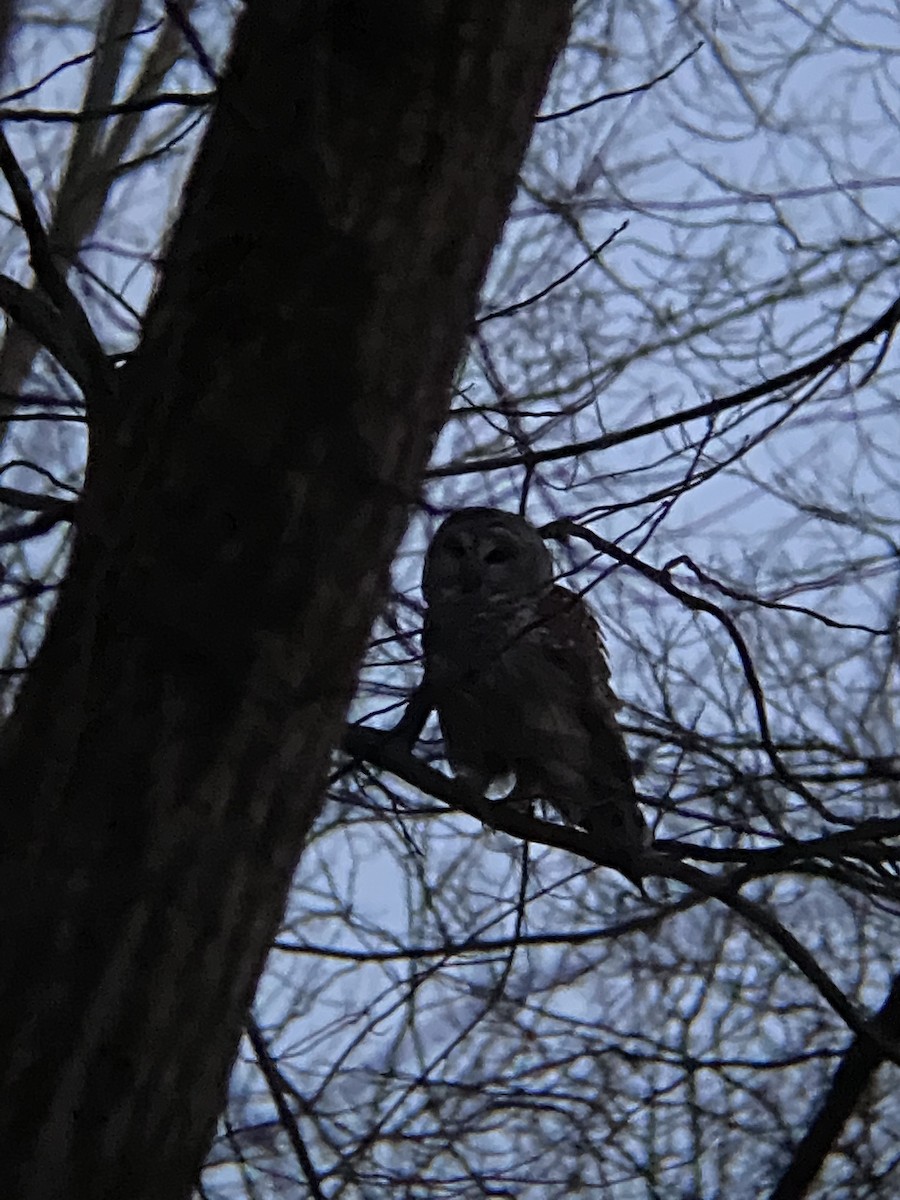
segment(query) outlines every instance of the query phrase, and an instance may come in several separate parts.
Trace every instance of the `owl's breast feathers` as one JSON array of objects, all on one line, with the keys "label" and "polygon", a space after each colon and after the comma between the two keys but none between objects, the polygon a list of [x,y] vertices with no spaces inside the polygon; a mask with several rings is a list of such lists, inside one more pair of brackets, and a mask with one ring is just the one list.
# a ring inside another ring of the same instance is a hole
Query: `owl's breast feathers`
[{"label": "owl's breast feathers", "polygon": [[514,771],[519,793],[542,798],[555,806],[565,819],[633,849],[644,845],[648,836],[637,802],[626,746],[615,716],[619,705],[610,685],[610,672],[599,628],[580,595],[555,585],[537,596],[468,601],[427,620],[424,635],[426,665],[451,765],[481,780]]},{"label": "owl's breast feathers", "polygon": [[488,602],[467,597],[451,605],[444,606],[438,615],[429,608],[423,631],[426,681],[441,723],[448,760],[454,769],[483,777],[484,783],[514,770],[519,754],[525,689],[532,690],[537,682],[529,679],[528,657],[534,658],[533,648],[523,654],[522,631],[535,614],[533,603],[523,612],[523,601],[494,597]]}]

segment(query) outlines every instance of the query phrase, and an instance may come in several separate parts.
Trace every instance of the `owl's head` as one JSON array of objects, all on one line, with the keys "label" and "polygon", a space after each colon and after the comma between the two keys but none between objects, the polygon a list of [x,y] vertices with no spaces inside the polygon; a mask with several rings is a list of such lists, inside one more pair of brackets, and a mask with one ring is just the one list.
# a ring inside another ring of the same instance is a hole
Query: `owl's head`
[{"label": "owl's head", "polygon": [[540,535],[524,518],[498,509],[473,507],[460,510],[446,519],[436,532],[426,556],[422,584],[424,598],[429,605],[467,598],[516,597],[538,594],[550,585],[553,578],[552,558]]}]

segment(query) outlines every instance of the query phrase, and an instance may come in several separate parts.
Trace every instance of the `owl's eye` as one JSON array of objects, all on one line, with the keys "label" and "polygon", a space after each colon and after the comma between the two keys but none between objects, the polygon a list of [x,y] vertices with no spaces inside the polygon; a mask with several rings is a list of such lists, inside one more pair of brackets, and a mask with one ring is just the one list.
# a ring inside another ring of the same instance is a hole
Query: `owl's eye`
[{"label": "owl's eye", "polygon": [[488,564],[497,564],[505,562],[514,557],[515,552],[514,548],[508,545],[498,544],[491,548],[484,556],[483,561]]}]

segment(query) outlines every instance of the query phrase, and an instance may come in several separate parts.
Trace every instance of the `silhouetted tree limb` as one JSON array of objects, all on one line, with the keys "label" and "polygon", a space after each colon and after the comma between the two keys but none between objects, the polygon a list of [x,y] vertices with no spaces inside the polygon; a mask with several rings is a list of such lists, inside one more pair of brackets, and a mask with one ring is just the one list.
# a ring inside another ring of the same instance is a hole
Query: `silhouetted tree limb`
[{"label": "silhouetted tree limb", "polygon": [[[507,805],[477,795],[464,781],[446,776],[413,756],[396,733],[354,725],[345,730],[342,747],[348,754],[389,771],[407,783],[494,828],[521,839],[567,850],[599,865],[619,869],[616,857],[587,833],[575,828],[546,821]],[[647,850],[642,863],[646,874],[675,880],[699,893],[728,907],[768,942],[775,945],[800,971],[853,1032],[876,1040],[884,1057],[900,1062],[900,1041],[893,1032],[870,1018],[838,987],[809,950],[766,907],[742,895],[741,888],[759,874],[747,868],[714,875],[677,859],[678,843],[655,844]]]},{"label": "silhouetted tree limb", "polygon": [[[74,122],[77,126],[55,196],[45,237],[42,232],[39,262],[35,264],[35,283],[31,293],[37,301],[42,291],[53,298],[54,272],[64,280],[83,242],[96,228],[108,203],[113,183],[122,181],[123,170],[133,170],[140,159],[136,155],[125,165],[140,130],[144,112],[163,103],[177,103],[186,107],[209,104],[209,96],[185,97],[158,94],[159,86],[185,48],[180,28],[171,21],[160,22],[159,32],[136,77],[131,80],[127,66],[129,46],[141,19],[141,5],[133,0],[106,0],[98,16],[97,37],[80,114],[38,110],[2,111],[2,121]],[[71,360],[59,357],[59,340],[55,345],[29,323],[19,319],[16,327],[8,331],[0,351],[0,390],[11,395],[19,394],[39,346],[44,345],[75,378],[82,390],[97,393],[86,376],[73,372]],[[182,0],[181,9],[189,14],[196,0]],[[81,318],[67,319],[70,337]],[[12,101],[31,93],[31,87],[13,93]],[[112,103],[124,85],[127,89],[121,103]],[[32,219],[32,259],[35,231]]]},{"label": "silhouetted tree limb", "polygon": [[108,105],[103,108],[85,108],[76,110],[24,109],[0,108],[0,120],[12,123],[38,122],[44,124],[83,124],[105,120],[118,116],[140,114],[162,107],[177,107],[189,109],[199,109],[211,107],[216,97],[215,91],[200,93],[165,92]]},{"label": "silhouetted tree limb", "polygon": [[[851,1042],[832,1079],[807,1132],[796,1147],[790,1162],[770,1195],[769,1200],[799,1200],[806,1195],[828,1156],[835,1148],[847,1120],[852,1116],[875,1073],[885,1061],[884,1049],[875,1038],[864,1033],[858,1033]],[[872,1021],[873,1028],[895,1043],[900,1039],[900,976],[896,976],[884,1004]]]},{"label": "silhouetted tree limb", "polygon": [[900,298],[896,298],[878,317],[859,333],[810,360],[771,379],[762,381],[730,395],[714,399],[625,429],[603,434],[588,440],[556,445],[546,449],[530,450],[527,456],[508,454],[479,458],[432,468],[428,472],[430,479],[508,469],[518,467],[533,467],[538,464],[576,458],[592,453],[607,450],[697,420],[709,418],[764,396],[769,396],[810,379],[846,363],[864,346],[882,339],[883,343],[876,356],[876,364],[881,361],[886,346],[892,339],[900,318]]},{"label": "silhouetted tree limb", "polygon": [[41,292],[28,289],[10,277],[0,276],[0,306],[16,324],[40,345],[49,351],[85,392],[90,392],[92,365],[62,314]]},{"label": "silhouetted tree limb", "polygon": [[[4,133],[0,128],[0,168],[12,194],[29,247],[29,257],[38,284],[59,316],[60,330],[51,332],[51,345],[60,345],[71,340],[73,348],[71,355],[75,368],[63,357],[59,360],[93,396],[96,402],[109,403],[115,391],[112,369],[82,308],[54,259],[50,241],[41,221],[29,183]],[[15,310],[12,314],[21,325],[33,334],[32,323],[50,323],[50,318],[36,315],[42,307],[41,302],[30,304],[19,294],[14,297]],[[15,281],[5,280],[3,307],[7,307]],[[81,377],[76,369],[80,366],[84,373]]]}]

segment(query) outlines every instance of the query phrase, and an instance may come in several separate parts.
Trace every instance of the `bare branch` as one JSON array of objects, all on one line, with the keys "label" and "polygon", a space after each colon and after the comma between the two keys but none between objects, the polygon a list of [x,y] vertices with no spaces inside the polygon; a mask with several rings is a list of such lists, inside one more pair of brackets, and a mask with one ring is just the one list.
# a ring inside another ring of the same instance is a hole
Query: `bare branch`
[{"label": "bare branch", "polygon": [[266,1081],[282,1127],[289,1141],[313,1200],[326,1200],[321,1181],[299,1129],[297,1121],[286,1098],[284,1082],[257,1022],[251,1016],[247,1022],[246,1031],[254,1051],[259,1068]]},{"label": "bare branch", "polygon": [[67,334],[76,344],[89,380],[89,390],[92,399],[108,401],[115,393],[115,378],[107,359],[82,308],[57,267],[27,179],[12,151],[5,134],[0,128],[0,167],[10,186],[30,249],[30,259],[38,282],[57,309],[67,329]]},{"label": "bare branch", "polygon": [[835,1151],[838,1139],[880,1066],[886,1061],[883,1040],[896,1044],[900,1038],[900,974],[894,979],[883,1005],[871,1022],[871,1027],[881,1035],[877,1038],[865,1032],[858,1032],[847,1049],[806,1133],[794,1150],[791,1160],[775,1187],[769,1194],[769,1200],[802,1200],[819,1173],[827,1157]]},{"label": "bare branch", "polygon": [[609,449],[679,426],[693,420],[709,418],[753,400],[780,391],[846,362],[861,348],[882,336],[891,338],[900,319],[900,297],[863,331],[821,355],[780,375],[727,396],[623,430],[602,435],[596,438],[533,451],[527,455],[507,455],[474,459],[470,461],[431,468],[427,474],[430,479],[500,470],[562,460]]},{"label": "bare branch", "polygon": [[[485,823],[514,837],[573,852],[599,866],[619,866],[590,835],[579,830],[545,821],[475,795],[465,783],[449,778],[413,757],[390,733],[356,725],[344,730],[344,751],[393,773],[410,785]],[[765,908],[739,894],[739,889],[746,880],[742,873],[715,877],[650,848],[641,864],[647,873],[676,880],[707,897],[715,899],[740,916],[752,928],[774,943],[794,964],[852,1031],[876,1039],[884,1055],[900,1063],[900,1045],[892,1033],[886,1036],[876,1028],[834,982],[812,953]]]},{"label": "bare branch", "polygon": [[216,93],[211,91],[198,93],[159,93],[152,96],[138,97],[99,108],[87,107],[77,110],[52,109],[0,108],[0,121],[15,123],[36,122],[51,124],[78,124],[100,121],[119,116],[137,114],[163,107],[176,107],[191,109],[210,107],[216,101]]},{"label": "bare branch", "polygon": [[699,41],[671,67],[644,83],[630,88],[608,92],[563,110],[541,114],[536,119],[536,124],[559,120],[585,111],[602,103],[617,99],[629,97],[647,92],[660,83],[668,79],[702,49],[704,43]]},{"label": "bare branch", "polygon": [[49,352],[78,384],[84,394],[89,392],[93,378],[93,366],[85,357],[82,346],[59,309],[40,292],[31,290],[7,276],[0,276],[0,305],[9,317]]}]

